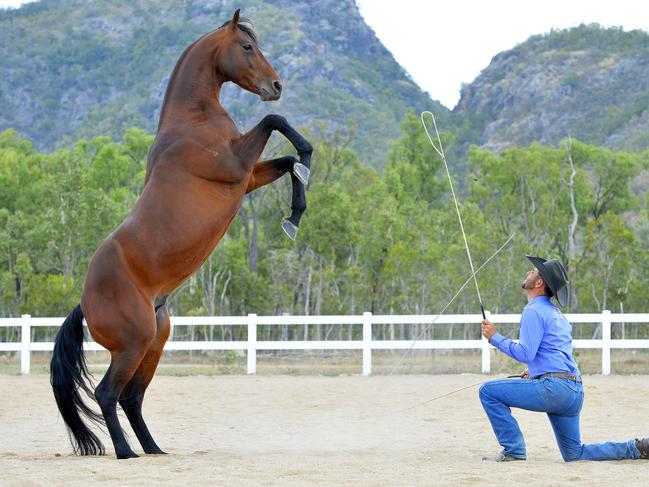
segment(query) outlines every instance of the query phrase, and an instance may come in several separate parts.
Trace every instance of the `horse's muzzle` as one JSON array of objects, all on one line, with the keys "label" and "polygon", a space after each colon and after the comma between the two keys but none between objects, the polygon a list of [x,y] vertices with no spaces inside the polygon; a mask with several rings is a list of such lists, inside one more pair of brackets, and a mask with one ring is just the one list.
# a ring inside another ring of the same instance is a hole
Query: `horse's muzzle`
[{"label": "horse's muzzle", "polygon": [[272,81],[272,85],[265,84],[259,87],[259,95],[262,101],[275,101],[280,99],[282,91],[282,83],[278,80]]}]

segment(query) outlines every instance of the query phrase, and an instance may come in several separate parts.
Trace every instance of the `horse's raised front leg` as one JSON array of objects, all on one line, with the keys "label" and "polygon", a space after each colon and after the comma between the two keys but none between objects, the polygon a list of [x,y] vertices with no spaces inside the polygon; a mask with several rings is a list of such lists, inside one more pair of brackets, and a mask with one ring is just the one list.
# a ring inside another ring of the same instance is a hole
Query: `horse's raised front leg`
[{"label": "horse's raised front leg", "polygon": [[291,126],[285,118],[279,115],[267,115],[252,129],[234,142],[232,146],[233,152],[243,159],[257,161],[272,132],[277,131],[283,134],[295,148],[299,156],[299,161],[293,165],[293,172],[304,185],[308,184],[310,173],[310,162],[313,149],[310,143]]},{"label": "horse's raised front leg", "polygon": [[291,216],[283,220],[282,227],[288,237],[295,241],[301,217],[306,208],[306,191],[305,186],[298,178],[295,173],[294,168],[295,164],[299,164],[297,160],[291,156],[287,156],[281,158],[259,162],[253,166],[253,170],[245,193],[247,193],[273,182],[286,173],[291,171],[292,189],[292,193]]},{"label": "horse's raised front leg", "polygon": [[286,172],[291,170],[292,187],[292,215],[282,222],[282,227],[290,239],[295,239],[299,225],[300,219],[306,208],[306,202],[305,187],[308,182],[310,174],[310,163],[313,149],[310,143],[303,137],[288,123],[284,117],[277,115],[267,115],[260,123],[233,143],[232,148],[233,152],[242,159],[256,161],[264,148],[272,131],[276,130],[283,134],[294,146],[300,158],[299,162],[294,159],[280,158],[255,164],[247,192],[269,183],[275,180]]}]

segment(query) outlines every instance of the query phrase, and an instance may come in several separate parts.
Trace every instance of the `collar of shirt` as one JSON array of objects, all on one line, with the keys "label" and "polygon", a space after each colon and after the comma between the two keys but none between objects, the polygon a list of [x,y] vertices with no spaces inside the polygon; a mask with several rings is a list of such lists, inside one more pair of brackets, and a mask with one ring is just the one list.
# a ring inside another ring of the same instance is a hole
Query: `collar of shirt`
[{"label": "collar of shirt", "polygon": [[525,307],[527,307],[535,303],[542,302],[544,301],[549,303],[552,304],[551,302],[551,298],[549,296],[545,295],[540,295],[535,297],[531,300],[528,303]]}]

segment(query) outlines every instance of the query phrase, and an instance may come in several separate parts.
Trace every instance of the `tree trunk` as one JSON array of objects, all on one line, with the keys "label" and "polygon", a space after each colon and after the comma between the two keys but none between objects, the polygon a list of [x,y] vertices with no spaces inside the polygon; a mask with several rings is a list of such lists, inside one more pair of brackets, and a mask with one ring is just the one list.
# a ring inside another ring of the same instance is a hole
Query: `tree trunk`
[{"label": "tree trunk", "polygon": [[575,238],[579,217],[575,202],[575,195],[574,180],[576,175],[576,171],[572,157],[572,140],[570,136],[568,139],[567,154],[566,158],[570,165],[571,172],[568,184],[570,199],[570,206],[572,214],[572,219],[568,228],[568,260],[567,264],[569,281],[573,284],[569,286],[569,295],[567,307],[573,311],[578,308],[578,300],[576,286],[577,264],[576,253],[577,255],[576,236]]},{"label": "tree trunk", "polygon": [[252,221],[252,226],[251,237],[248,243],[249,255],[249,261],[250,271],[253,273],[257,273],[258,267],[258,255],[259,253],[258,236],[259,216],[255,208],[254,203],[254,198],[250,198],[249,202],[251,211]]}]

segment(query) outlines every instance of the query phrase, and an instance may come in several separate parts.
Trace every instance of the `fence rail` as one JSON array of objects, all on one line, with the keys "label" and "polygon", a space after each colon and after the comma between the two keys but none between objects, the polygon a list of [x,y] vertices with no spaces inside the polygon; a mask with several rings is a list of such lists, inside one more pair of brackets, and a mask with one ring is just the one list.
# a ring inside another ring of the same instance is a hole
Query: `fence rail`
[{"label": "fence rail", "polygon": [[[256,351],[261,350],[362,350],[362,375],[372,374],[372,350],[397,350],[468,349],[481,350],[482,373],[491,372],[490,351],[493,347],[484,338],[477,340],[374,340],[372,334],[373,325],[396,324],[479,324],[483,316],[477,314],[463,315],[377,315],[367,312],[360,315],[280,316],[258,316],[254,314],[230,317],[171,317],[171,326],[211,325],[216,326],[239,325],[247,326],[247,341],[168,341],[164,349],[169,351],[186,350],[243,350],[247,352],[247,373],[256,374]],[[649,339],[611,339],[611,324],[616,323],[649,323],[649,313],[637,314],[628,313],[618,314],[605,310],[601,313],[579,314],[566,314],[567,319],[573,324],[588,323],[601,325],[601,339],[574,339],[573,344],[574,348],[602,349],[602,375],[611,374],[611,349],[649,349]],[[362,325],[362,340],[288,341],[257,341],[257,327],[269,325]],[[0,327],[21,327],[21,338],[20,342],[0,342],[0,351],[15,351],[21,353],[21,374],[30,374],[31,351],[53,351],[54,342],[34,342],[30,340],[32,327],[59,327],[65,318],[47,318],[24,315],[19,318],[0,318]],[[508,324],[520,322],[520,314],[494,314],[489,317],[495,323]],[[86,350],[105,350],[96,342],[88,342],[84,344]]]}]

